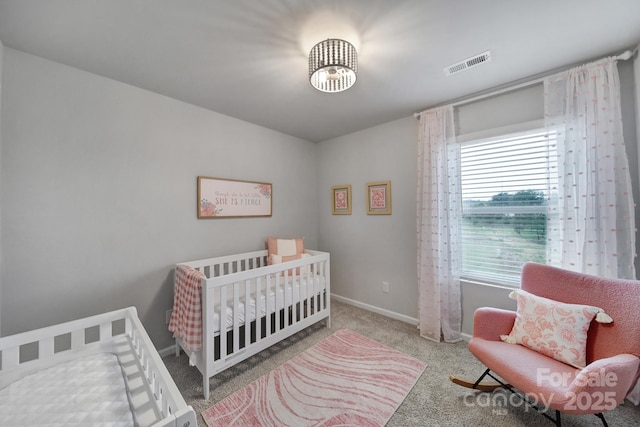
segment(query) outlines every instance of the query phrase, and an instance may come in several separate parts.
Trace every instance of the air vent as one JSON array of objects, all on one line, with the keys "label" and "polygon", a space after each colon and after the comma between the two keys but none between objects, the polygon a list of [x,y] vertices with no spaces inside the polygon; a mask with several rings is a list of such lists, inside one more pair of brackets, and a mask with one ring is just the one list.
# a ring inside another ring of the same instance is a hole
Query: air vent
[{"label": "air vent", "polygon": [[485,52],[477,55],[446,67],[443,70],[446,76],[450,76],[459,73],[468,69],[482,64],[491,61],[491,55],[489,50]]}]

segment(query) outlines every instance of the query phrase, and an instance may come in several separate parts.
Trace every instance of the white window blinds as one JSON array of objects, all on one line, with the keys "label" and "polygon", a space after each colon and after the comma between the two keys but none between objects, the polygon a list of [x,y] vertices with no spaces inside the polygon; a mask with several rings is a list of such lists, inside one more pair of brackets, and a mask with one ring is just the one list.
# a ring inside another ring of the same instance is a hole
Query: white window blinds
[{"label": "white window blinds", "polygon": [[459,226],[461,239],[461,277],[469,279],[518,287],[521,267],[527,261],[545,262],[546,256],[547,224],[550,220],[549,209],[555,204],[557,181],[557,159],[555,137],[544,130],[527,132],[469,142],[460,146],[460,168],[462,203],[462,213]]}]

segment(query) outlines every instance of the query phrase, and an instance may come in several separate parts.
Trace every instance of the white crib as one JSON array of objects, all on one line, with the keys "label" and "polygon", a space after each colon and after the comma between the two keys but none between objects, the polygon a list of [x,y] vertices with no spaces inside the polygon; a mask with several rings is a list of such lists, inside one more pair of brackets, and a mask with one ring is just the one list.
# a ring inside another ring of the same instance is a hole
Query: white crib
[{"label": "white crib", "polygon": [[185,338],[176,333],[176,356],[182,348],[189,356],[190,363],[196,366],[203,375],[203,392],[205,400],[209,398],[209,379],[218,373],[319,321],[324,319],[330,328],[330,253],[305,250],[309,257],[273,265],[267,265],[268,250],[264,250],[177,264],[188,266],[201,272],[204,276],[200,281],[202,334],[201,349],[195,350],[185,343]]},{"label": "white crib", "polygon": [[[197,427],[195,412],[184,400],[139,319],[135,307],[122,309],[23,333],[0,338],[1,365],[0,370],[0,391],[6,392],[0,403],[0,425],[20,425],[53,424],[62,417],[64,424],[83,425],[74,417],[75,412],[66,413],[56,404],[46,404],[38,400],[35,390],[23,399],[16,396],[14,390],[20,390],[20,381],[29,380],[37,385],[36,389],[50,389],[53,398],[75,410],[74,403],[87,397],[74,386],[81,380],[70,375],[76,371],[76,363],[93,358],[114,357],[117,362],[112,366],[107,364],[107,369],[117,370],[113,373],[119,376],[124,389],[113,392],[124,397],[126,410],[131,411],[127,416],[133,421],[130,425],[161,427]],[[63,383],[69,385],[65,391],[46,383],[47,378],[53,381],[52,371],[65,367]],[[85,382],[92,386],[104,388],[93,371],[83,374]],[[109,416],[111,401],[98,405],[106,411],[99,416],[101,421]],[[18,408],[28,408],[29,414],[17,414]],[[89,409],[81,402],[79,410],[86,413]]]}]

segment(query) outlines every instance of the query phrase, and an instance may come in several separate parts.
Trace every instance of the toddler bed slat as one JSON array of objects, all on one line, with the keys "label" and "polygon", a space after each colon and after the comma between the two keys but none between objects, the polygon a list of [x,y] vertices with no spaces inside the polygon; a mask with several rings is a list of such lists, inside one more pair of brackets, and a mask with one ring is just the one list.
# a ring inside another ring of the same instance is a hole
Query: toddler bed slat
[{"label": "toddler bed slat", "polygon": [[19,346],[14,348],[4,349],[2,351],[2,369],[10,369],[18,366],[19,362]]},{"label": "toddler bed slat", "polygon": [[47,358],[48,357],[52,357],[54,354],[54,344],[55,340],[54,337],[49,337],[51,338],[47,338],[40,340],[38,350],[40,355],[39,357]]},{"label": "toddler bed slat", "polygon": [[80,351],[83,347],[85,342],[84,330],[80,331],[81,330],[75,330],[71,332],[71,349],[76,351]]},{"label": "toddler bed slat", "polygon": [[[308,257],[275,265],[268,265],[266,250],[177,264],[176,269],[195,269],[203,274],[199,284],[201,306],[190,308],[189,315],[201,320],[202,347],[193,344],[193,339],[188,336],[178,336],[176,328],[172,329],[176,335],[176,355],[182,347],[189,355],[190,363],[198,367],[203,376],[203,389],[205,400],[209,395],[209,379],[218,373],[319,321],[324,320],[330,327],[330,300],[329,253],[306,250]],[[182,290],[176,287],[176,295],[180,295]]]}]

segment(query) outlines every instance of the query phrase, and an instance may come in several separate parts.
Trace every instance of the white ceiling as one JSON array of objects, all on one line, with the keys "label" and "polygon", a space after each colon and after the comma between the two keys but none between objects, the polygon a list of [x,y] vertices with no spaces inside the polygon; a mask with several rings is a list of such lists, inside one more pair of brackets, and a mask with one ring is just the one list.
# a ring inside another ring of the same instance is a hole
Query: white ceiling
[{"label": "white ceiling", "polygon": [[[0,39],[4,45],[158,93],[310,141],[321,141],[407,116],[431,106],[551,70],[625,50],[640,44],[640,0],[351,0],[347,1],[285,0],[0,0]],[[312,45],[327,38],[347,38],[359,49],[359,76],[355,86],[343,93],[327,94],[316,91],[308,82],[308,52]],[[448,78],[442,68],[490,49],[492,61]]]}]

